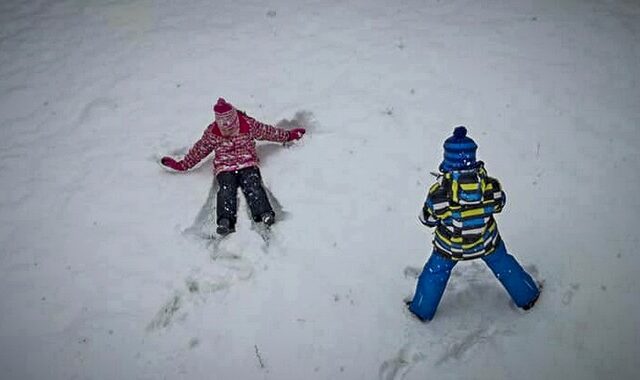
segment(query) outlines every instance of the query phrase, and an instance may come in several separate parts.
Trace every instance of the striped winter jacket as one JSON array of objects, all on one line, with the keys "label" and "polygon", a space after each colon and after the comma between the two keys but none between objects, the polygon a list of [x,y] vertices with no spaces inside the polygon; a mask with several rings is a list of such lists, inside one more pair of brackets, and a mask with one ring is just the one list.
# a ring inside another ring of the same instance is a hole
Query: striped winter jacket
[{"label": "striped winter jacket", "polygon": [[255,140],[265,140],[275,142],[286,142],[290,134],[287,130],[262,123],[238,110],[239,119],[239,132],[232,136],[224,136],[215,122],[209,125],[202,136],[189,151],[181,161],[186,169],[190,169],[196,165],[213,151],[215,151],[214,164],[214,171],[216,175],[222,172],[233,171],[259,165],[259,160],[257,156]]},{"label": "striped winter jacket", "polygon": [[484,256],[494,252],[501,241],[493,214],[501,211],[505,204],[506,198],[497,179],[488,176],[482,164],[478,168],[470,170],[448,172],[439,177],[438,182],[431,186],[420,219],[423,224],[430,227],[436,227],[433,243],[436,252],[453,260],[468,260]]}]

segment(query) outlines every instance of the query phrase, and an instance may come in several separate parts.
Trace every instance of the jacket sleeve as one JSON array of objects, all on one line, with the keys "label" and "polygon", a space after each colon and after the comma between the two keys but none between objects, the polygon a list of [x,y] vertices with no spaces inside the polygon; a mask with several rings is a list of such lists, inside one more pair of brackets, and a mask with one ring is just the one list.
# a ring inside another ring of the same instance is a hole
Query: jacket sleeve
[{"label": "jacket sleeve", "polygon": [[425,205],[423,206],[421,214],[419,214],[419,219],[422,224],[428,227],[433,227],[437,226],[438,222],[438,220],[431,212],[425,202]]},{"label": "jacket sleeve", "polygon": [[430,188],[421,213],[420,221],[425,225],[429,227],[434,227],[438,225],[440,221],[448,216],[449,210],[449,201],[447,195],[446,188],[442,186],[442,182],[436,182]]},{"label": "jacket sleeve", "polygon": [[181,161],[186,169],[191,169],[208,156],[214,149],[214,136],[212,132],[212,126],[214,125],[209,125],[205,131],[203,135],[193,146],[183,158]]},{"label": "jacket sleeve", "polygon": [[498,213],[502,211],[506,203],[506,195],[502,188],[500,182],[496,179],[491,177],[487,177],[487,186],[485,190],[484,199],[492,200],[495,202],[494,207],[494,213]]},{"label": "jacket sleeve", "polygon": [[246,114],[244,114],[240,117],[244,117],[250,127],[252,137],[257,140],[263,140],[275,142],[286,142],[289,136],[289,132],[285,129],[276,127],[266,124],[254,119]]}]

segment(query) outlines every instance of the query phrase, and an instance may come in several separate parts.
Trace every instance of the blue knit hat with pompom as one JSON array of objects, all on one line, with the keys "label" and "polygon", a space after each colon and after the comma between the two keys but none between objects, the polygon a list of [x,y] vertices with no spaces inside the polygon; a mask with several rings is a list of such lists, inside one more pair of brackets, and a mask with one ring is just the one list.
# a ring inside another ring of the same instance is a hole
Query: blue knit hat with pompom
[{"label": "blue knit hat with pompom", "polygon": [[472,139],[466,136],[467,132],[466,128],[463,126],[459,126],[454,129],[453,136],[446,139],[443,145],[444,149],[444,158],[439,168],[441,172],[447,172],[452,171],[473,169],[477,167],[476,155],[477,145]]}]

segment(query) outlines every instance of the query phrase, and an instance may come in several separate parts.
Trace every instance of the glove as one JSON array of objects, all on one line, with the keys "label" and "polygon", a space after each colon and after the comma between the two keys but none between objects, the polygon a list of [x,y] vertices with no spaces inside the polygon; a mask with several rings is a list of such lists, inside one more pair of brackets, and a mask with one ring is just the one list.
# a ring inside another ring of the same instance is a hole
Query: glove
[{"label": "glove", "polygon": [[161,160],[161,164],[166,167],[167,167],[176,171],[185,171],[186,169],[183,164],[182,162],[179,162],[170,157],[164,156]]},{"label": "glove", "polygon": [[303,128],[295,128],[288,131],[289,133],[287,140],[288,141],[292,141],[300,139],[305,134],[306,130]]}]

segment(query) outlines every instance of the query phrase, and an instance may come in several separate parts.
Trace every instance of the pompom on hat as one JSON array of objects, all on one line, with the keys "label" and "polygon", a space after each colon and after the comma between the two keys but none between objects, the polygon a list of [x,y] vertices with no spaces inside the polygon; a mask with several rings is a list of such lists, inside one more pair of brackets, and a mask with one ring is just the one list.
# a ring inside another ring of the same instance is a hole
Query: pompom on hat
[{"label": "pompom on hat", "polygon": [[459,126],[454,129],[453,136],[446,139],[443,145],[444,149],[444,158],[439,168],[441,172],[448,172],[453,171],[474,169],[479,166],[476,157],[477,144],[469,137],[467,137],[467,129],[463,126]]}]

